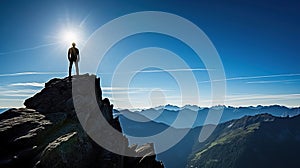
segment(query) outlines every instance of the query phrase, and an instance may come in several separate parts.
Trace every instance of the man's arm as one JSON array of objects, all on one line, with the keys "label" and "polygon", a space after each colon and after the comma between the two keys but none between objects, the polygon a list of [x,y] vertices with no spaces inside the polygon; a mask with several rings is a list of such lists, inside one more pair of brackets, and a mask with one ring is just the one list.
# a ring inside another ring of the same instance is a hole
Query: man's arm
[{"label": "man's arm", "polygon": [[78,51],[77,62],[81,61],[80,60],[80,55]]},{"label": "man's arm", "polygon": [[80,56],[78,48],[77,50],[77,62],[81,61],[80,60]]}]

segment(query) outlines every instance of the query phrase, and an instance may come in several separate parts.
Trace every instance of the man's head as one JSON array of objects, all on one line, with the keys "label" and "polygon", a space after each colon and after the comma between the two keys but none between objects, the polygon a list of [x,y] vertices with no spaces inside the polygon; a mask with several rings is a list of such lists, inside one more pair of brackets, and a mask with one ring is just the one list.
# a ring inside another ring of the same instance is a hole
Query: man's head
[{"label": "man's head", "polygon": [[76,45],[76,43],[73,42],[72,45],[74,48]]}]

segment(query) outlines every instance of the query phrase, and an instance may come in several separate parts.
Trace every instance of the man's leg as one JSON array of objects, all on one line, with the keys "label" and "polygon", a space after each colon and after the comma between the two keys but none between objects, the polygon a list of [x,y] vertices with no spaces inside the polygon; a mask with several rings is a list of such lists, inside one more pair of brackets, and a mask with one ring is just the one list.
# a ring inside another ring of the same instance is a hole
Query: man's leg
[{"label": "man's leg", "polygon": [[77,75],[79,75],[79,72],[78,61],[75,61],[76,74]]},{"label": "man's leg", "polygon": [[73,61],[69,61],[69,77],[71,77],[71,74]]}]

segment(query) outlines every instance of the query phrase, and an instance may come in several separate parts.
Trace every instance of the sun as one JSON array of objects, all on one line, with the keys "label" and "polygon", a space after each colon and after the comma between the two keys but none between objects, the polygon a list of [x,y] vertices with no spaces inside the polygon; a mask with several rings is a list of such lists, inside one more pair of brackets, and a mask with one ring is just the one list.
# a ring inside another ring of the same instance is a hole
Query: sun
[{"label": "sun", "polygon": [[71,43],[73,42],[77,42],[78,41],[78,37],[77,37],[76,33],[70,31],[66,31],[68,32],[65,32],[63,37],[64,41]]},{"label": "sun", "polygon": [[77,43],[81,43],[82,40],[81,33],[79,30],[75,29],[66,29],[62,31],[61,31],[60,35],[60,39],[64,44],[69,45],[74,42],[77,44]]},{"label": "sun", "polygon": [[68,31],[64,31],[62,35],[62,40],[67,43],[70,44],[74,42],[76,43],[79,42],[80,39],[79,38],[78,32],[77,32],[70,30],[66,30]]}]

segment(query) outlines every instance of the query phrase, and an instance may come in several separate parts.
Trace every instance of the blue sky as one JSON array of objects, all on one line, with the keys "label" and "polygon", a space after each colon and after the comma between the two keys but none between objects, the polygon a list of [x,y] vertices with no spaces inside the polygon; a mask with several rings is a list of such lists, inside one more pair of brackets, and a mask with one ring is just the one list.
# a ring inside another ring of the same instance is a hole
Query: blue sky
[{"label": "blue sky", "polygon": [[[84,48],[85,43],[95,30],[111,20],[132,12],[147,11],[161,11],[176,14],[191,21],[204,31],[217,50],[222,61],[226,77],[226,96],[225,105],[239,106],[279,104],[289,106],[299,106],[300,98],[300,70],[299,65],[300,31],[300,1],[281,1],[277,0],[263,1],[237,0],[224,1],[220,0],[206,1],[193,0],[189,1],[168,0],[160,1],[137,0],[119,1],[113,0],[104,2],[98,1],[26,1],[2,0],[0,4],[1,20],[0,35],[0,107],[20,107],[25,99],[42,89],[44,83],[54,77],[66,77],[68,64],[66,53],[71,41],[64,36],[71,32],[77,36],[76,41],[79,49]],[[131,100],[136,108],[155,106],[167,103],[183,105],[179,98],[179,86],[167,70],[161,72],[157,69],[145,69],[144,72],[137,73],[130,83],[130,88],[121,87],[112,87],[111,82],[113,69],[129,54],[140,49],[150,47],[160,47],[173,52],[178,55],[190,66],[193,73],[196,77],[197,84],[201,95],[200,102],[195,102],[193,95],[184,98],[184,103],[195,104],[202,106],[211,106],[211,89],[208,74],[203,63],[187,45],[172,37],[154,33],[146,33],[134,35],[122,40],[110,49],[104,58],[97,71],[100,77],[105,97],[109,97],[118,108],[128,108],[128,102],[122,101],[125,93],[130,93]],[[188,72],[180,68],[170,70],[183,75]],[[111,94],[113,90],[117,96],[113,98]],[[170,60],[169,64],[175,63]],[[82,54],[82,59],[86,58]],[[183,84],[188,84],[188,80]]]}]

